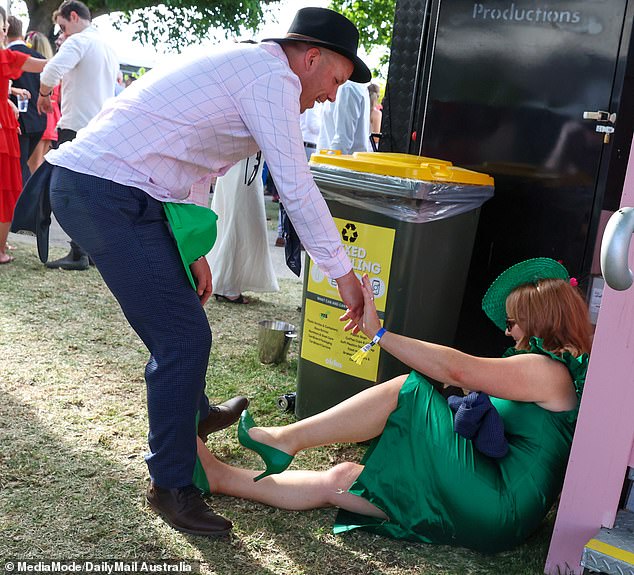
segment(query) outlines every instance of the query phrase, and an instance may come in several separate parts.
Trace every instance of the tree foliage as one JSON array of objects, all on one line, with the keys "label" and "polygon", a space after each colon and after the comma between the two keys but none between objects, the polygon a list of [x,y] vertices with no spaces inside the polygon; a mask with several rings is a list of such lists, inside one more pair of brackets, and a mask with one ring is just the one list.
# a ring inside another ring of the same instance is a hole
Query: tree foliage
[{"label": "tree foliage", "polygon": [[390,47],[391,43],[396,0],[331,0],[330,8],[343,14],[356,24],[360,33],[360,42],[368,53],[374,46]]},{"label": "tree foliage", "polygon": [[[221,28],[228,34],[237,34],[244,30],[256,30],[268,5],[276,3],[280,0],[165,0],[161,5],[154,0],[84,0],[94,17],[115,12],[122,12],[120,22],[132,24],[136,28],[135,37],[146,44],[162,44],[177,50],[187,45],[194,43],[207,36],[210,28]],[[375,46],[390,47],[396,0],[331,0],[331,8],[345,15],[359,27],[361,43],[368,53]],[[52,14],[63,0],[24,0],[29,14],[29,29],[38,30],[52,38],[54,25],[51,19]]]},{"label": "tree foliage", "polygon": [[[130,23],[136,26],[135,38],[147,44],[161,42],[177,50],[185,45],[193,43],[207,36],[209,29],[215,27],[224,29],[228,33],[238,34],[241,29],[255,30],[262,19],[264,6],[280,0],[167,0],[158,6],[155,0],[84,0],[94,17],[115,12],[122,12],[122,22]],[[52,14],[58,7],[62,0],[25,0],[30,18],[29,29],[39,30],[50,37],[53,31]]]}]

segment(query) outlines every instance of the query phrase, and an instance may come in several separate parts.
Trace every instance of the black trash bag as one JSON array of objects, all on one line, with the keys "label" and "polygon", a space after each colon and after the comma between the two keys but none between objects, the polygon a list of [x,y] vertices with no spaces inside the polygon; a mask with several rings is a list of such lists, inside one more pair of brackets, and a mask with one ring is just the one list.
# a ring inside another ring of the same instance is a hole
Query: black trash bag
[{"label": "black trash bag", "polygon": [[291,221],[282,204],[280,202],[280,211],[283,234],[285,241],[285,257],[287,265],[291,271],[299,277],[301,273],[301,253],[302,247],[300,239],[295,230]]},{"label": "black trash bag", "polygon": [[33,173],[26,183],[16,205],[11,227],[12,232],[17,233],[30,232],[36,236],[37,242],[38,256],[43,264],[48,260],[49,238],[49,230],[51,222],[51,214],[50,195],[49,191],[51,175],[53,169],[52,165],[44,161],[40,167]]}]

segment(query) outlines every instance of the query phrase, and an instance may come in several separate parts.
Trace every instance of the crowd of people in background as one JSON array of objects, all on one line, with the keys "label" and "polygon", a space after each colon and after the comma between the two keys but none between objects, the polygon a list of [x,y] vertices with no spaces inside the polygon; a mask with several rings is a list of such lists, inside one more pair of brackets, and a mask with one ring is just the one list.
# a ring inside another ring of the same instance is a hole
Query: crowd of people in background
[{"label": "crowd of people in background", "polygon": [[[11,248],[6,242],[17,199],[30,177],[42,164],[47,153],[61,144],[72,139],[101,109],[106,100],[119,94],[126,85],[115,53],[92,23],[91,13],[85,4],[77,0],[65,0],[51,17],[59,32],[54,40],[55,50],[48,38],[39,31],[31,30],[25,36],[23,22],[14,15],[8,16],[1,8],[0,47],[2,56],[1,64],[0,112],[2,135],[0,139],[0,191],[0,264],[10,263],[15,259],[6,252]],[[47,267],[74,270],[88,269],[90,261],[88,255],[75,242],[71,242],[71,249],[68,255],[60,259],[46,263]],[[19,68],[25,56],[29,64]]]}]

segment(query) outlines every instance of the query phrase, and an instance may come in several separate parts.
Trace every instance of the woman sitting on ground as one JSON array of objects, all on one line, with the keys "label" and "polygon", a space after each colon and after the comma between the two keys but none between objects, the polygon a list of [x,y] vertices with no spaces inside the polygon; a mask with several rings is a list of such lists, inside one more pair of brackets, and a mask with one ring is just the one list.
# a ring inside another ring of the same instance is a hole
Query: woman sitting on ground
[{"label": "woman sitting on ground", "polygon": [[[268,465],[264,474],[220,463],[199,441],[199,455],[211,491],[258,501],[275,507],[298,510],[332,506],[341,508],[334,532],[361,528],[396,538],[467,547],[486,552],[505,550],[522,542],[539,526],[561,490],[587,367],[591,338],[586,304],[563,266],[549,258],[536,258],[510,267],[493,282],[483,301],[483,309],[492,321],[516,342],[501,359],[475,357],[447,347],[384,332],[380,340],[380,347],[414,369],[410,374],[370,388],[324,412],[284,427],[256,428],[245,411],[239,426],[240,442],[259,453]],[[497,460],[477,450],[478,442],[455,433],[452,408],[423,374],[445,384],[488,395],[499,416],[498,425],[503,423],[508,453]],[[301,449],[341,442],[362,442],[376,437],[361,463],[345,462],[325,471],[283,471]],[[381,329],[367,275],[363,279],[366,310],[360,328],[371,339]]]}]

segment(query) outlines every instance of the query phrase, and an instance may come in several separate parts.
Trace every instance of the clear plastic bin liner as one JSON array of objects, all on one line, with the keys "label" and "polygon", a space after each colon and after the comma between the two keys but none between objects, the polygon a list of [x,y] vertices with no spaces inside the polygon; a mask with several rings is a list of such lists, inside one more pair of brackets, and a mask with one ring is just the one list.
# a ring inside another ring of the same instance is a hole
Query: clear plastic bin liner
[{"label": "clear plastic bin liner", "polygon": [[398,220],[413,223],[423,223],[447,218],[477,209],[494,194],[494,186],[466,184],[451,182],[417,180],[355,171],[336,167],[311,164],[310,168],[316,183],[325,198],[354,207],[379,213]]}]

